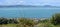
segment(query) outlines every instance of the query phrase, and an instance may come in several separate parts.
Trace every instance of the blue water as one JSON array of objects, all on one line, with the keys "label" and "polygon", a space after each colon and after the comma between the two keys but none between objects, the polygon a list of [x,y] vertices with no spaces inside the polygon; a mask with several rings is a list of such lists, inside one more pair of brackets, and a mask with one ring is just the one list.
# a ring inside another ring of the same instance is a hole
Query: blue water
[{"label": "blue water", "polygon": [[45,18],[50,17],[52,16],[52,15],[56,13],[60,13],[60,8],[54,8],[42,7],[15,7],[17,8],[11,7],[13,8],[0,8],[0,17],[25,17],[36,18],[40,18],[47,17]]}]

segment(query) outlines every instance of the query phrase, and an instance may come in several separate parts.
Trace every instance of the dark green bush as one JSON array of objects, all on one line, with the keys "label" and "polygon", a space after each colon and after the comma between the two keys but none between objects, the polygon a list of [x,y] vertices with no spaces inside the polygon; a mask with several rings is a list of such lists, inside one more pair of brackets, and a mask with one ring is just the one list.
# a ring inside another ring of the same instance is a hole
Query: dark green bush
[{"label": "dark green bush", "polygon": [[18,23],[17,19],[9,19],[1,17],[0,20],[0,24],[17,24]]},{"label": "dark green bush", "polygon": [[0,24],[8,24],[8,20],[5,18],[1,17],[0,20]]},{"label": "dark green bush", "polygon": [[52,18],[52,24],[56,25],[60,24],[60,13],[53,15]]}]

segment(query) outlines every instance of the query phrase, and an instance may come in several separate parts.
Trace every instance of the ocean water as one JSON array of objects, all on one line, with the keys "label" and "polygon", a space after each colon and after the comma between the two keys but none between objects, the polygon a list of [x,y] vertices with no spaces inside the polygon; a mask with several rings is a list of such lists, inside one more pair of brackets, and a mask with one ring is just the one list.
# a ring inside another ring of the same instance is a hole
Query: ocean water
[{"label": "ocean water", "polygon": [[15,7],[17,8],[13,7],[11,8],[0,8],[0,17],[21,17],[34,18],[45,18],[43,17],[48,18],[52,16],[52,15],[56,13],[60,13],[60,8],[58,8],[52,7],[54,8],[50,7]]}]

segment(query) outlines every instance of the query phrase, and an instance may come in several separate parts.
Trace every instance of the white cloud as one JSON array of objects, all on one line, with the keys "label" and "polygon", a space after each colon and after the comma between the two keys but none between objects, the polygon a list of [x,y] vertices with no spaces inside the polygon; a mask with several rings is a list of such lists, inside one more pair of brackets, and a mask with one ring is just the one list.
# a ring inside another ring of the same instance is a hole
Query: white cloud
[{"label": "white cloud", "polygon": [[23,4],[24,1],[22,0],[6,0],[3,2],[4,1],[0,2],[0,5],[18,5]]},{"label": "white cloud", "polygon": [[19,4],[23,5],[21,4],[26,5],[47,5],[45,4],[49,5],[47,4],[56,5],[60,5],[60,0],[0,0],[0,5],[21,5]]},{"label": "white cloud", "polygon": [[18,1],[17,5],[18,4],[23,4],[25,2],[23,1]]}]

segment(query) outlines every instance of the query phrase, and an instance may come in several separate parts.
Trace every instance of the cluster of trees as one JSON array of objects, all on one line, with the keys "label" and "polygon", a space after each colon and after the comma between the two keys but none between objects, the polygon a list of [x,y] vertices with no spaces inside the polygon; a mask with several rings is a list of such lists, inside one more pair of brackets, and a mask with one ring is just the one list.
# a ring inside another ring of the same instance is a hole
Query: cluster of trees
[{"label": "cluster of trees", "polygon": [[19,22],[15,19],[10,19],[1,17],[0,20],[0,24],[17,24]]}]

